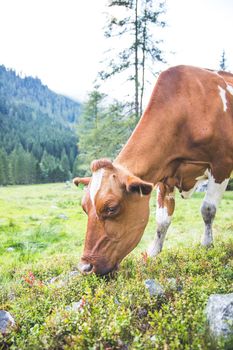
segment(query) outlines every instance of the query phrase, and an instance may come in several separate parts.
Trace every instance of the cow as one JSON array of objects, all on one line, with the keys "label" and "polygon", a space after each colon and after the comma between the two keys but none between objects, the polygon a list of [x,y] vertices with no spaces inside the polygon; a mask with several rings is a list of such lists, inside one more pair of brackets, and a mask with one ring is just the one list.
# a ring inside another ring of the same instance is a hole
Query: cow
[{"label": "cow", "polygon": [[104,275],[116,269],[123,258],[135,248],[142,236],[148,221],[150,196],[153,189],[157,187],[157,206],[156,215],[157,229],[155,238],[148,250],[150,256],[156,256],[162,249],[166,233],[171,222],[175,206],[175,189],[179,190],[183,198],[189,198],[201,181],[208,179],[207,191],[201,207],[201,212],[205,226],[202,244],[207,247],[213,244],[212,225],[219,203],[228,183],[233,167],[233,75],[226,72],[209,70],[190,66],[181,65],[168,69],[160,74],[157,81],[146,109],[127,143],[113,162],[107,159],[94,160],[91,165],[92,177],[73,179],[77,186],[80,182],[88,187],[82,200],[82,206],[88,217],[87,229],[83,254],[79,266],[81,272],[85,274],[93,273]]}]

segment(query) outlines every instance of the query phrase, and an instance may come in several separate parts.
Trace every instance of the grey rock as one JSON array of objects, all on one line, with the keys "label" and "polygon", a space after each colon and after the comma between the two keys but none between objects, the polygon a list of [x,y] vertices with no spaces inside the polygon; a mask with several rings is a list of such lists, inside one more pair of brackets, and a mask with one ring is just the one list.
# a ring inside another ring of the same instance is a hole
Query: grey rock
[{"label": "grey rock", "polygon": [[66,275],[62,275],[62,274],[51,278],[48,282],[47,280],[47,284],[56,284],[61,287],[66,285],[69,280],[74,278],[79,275],[80,275],[80,272],[77,270],[73,270]]},{"label": "grey rock", "polygon": [[146,317],[148,313],[147,309],[143,308],[140,308],[138,311],[138,317],[141,318]]},{"label": "grey rock", "polygon": [[182,285],[178,284],[176,279],[174,278],[168,278],[167,281],[167,287],[174,291],[182,292]]},{"label": "grey rock", "polygon": [[58,282],[59,280],[59,276],[55,276],[53,277],[49,280],[46,282],[49,284],[53,284]]},{"label": "grey rock", "polygon": [[157,341],[157,337],[158,336],[154,335],[150,337],[150,339],[152,342],[156,342]]},{"label": "grey rock", "polygon": [[3,334],[7,333],[11,327],[12,327],[16,324],[15,323],[14,319],[9,312],[2,310],[0,310],[0,332]]},{"label": "grey rock", "polygon": [[57,218],[65,220],[68,220],[68,217],[64,214],[62,213],[58,215]]},{"label": "grey rock", "polygon": [[226,337],[233,334],[233,293],[228,294],[216,294],[210,295],[206,308],[205,312],[206,312],[209,329],[210,333],[212,337],[216,338],[221,336]]},{"label": "grey rock", "polygon": [[117,341],[118,349],[124,350],[128,350],[129,349],[128,345],[124,343],[121,339],[118,339]]},{"label": "grey rock", "polygon": [[15,248],[13,247],[10,247],[6,248],[7,253],[8,252],[11,252],[15,250]]},{"label": "grey rock", "polygon": [[177,288],[177,282],[175,278],[168,278],[167,281],[168,285],[172,290],[176,290]]},{"label": "grey rock", "polygon": [[78,312],[83,311],[83,306],[84,308],[85,302],[84,303],[83,299],[80,299],[78,302],[74,302],[70,305],[66,306],[66,311],[71,311]]},{"label": "grey rock", "polygon": [[14,299],[16,298],[15,295],[14,291],[10,291],[8,294],[8,297],[10,301],[16,300]]},{"label": "grey rock", "polygon": [[121,305],[121,304],[117,298],[114,299],[115,304],[120,305]]},{"label": "grey rock", "polygon": [[66,181],[65,184],[65,188],[70,188],[72,183],[71,181]]},{"label": "grey rock", "polygon": [[68,277],[69,280],[71,277],[71,279],[81,274],[80,273],[78,270],[74,270],[70,272],[67,277]]},{"label": "grey rock", "polygon": [[164,295],[164,290],[162,286],[155,280],[151,279],[147,279],[149,280],[145,280],[145,286],[148,290],[151,297],[154,296],[160,296]]}]

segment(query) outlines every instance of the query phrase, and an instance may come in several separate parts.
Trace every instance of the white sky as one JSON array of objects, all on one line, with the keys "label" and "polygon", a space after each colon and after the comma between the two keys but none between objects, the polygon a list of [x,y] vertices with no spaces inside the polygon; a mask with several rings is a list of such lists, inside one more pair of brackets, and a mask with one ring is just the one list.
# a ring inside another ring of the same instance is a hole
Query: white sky
[{"label": "white sky", "polygon": [[[99,63],[103,58],[103,53],[109,42],[104,37],[102,29],[105,23],[106,0],[0,0],[0,63],[19,72],[38,77],[53,90],[78,99],[83,100],[87,92],[92,90],[93,82],[100,67]],[[167,0],[167,12],[165,16],[168,27],[161,32],[164,40],[164,48],[166,52],[175,51],[173,55],[167,54],[167,63],[164,68],[178,64],[189,64],[217,69],[223,49],[225,49],[228,69],[233,71],[233,0]]]}]

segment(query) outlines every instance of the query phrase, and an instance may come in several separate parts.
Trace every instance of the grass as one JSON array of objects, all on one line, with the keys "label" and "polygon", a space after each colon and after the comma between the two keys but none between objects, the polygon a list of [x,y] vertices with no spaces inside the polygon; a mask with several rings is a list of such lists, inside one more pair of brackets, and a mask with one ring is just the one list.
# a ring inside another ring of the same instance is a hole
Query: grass
[{"label": "grass", "polygon": [[[151,216],[145,233],[141,242],[131,255],[124,260],[118,273],[111,280],[94,276],[67,278],[69,272],[76,269],[82,250],[87,219],[80,206],[83,190],[62,184],[50,184],[46,185],[20,186],[0,188],[0,309],[8,310],[15,317],[16,325],[13,331],[4,336],[0,336],[0,349],[113,349],[211,349],[215,347],[219,349],[232,348],[232,344],[228,345],[221,340],[215,346],[207,335],[204,309],[209,295],[213,293],[233,293],[233,224],[232,220],[233,192],[226,192],[219,209],[214,223],[215,247],[208,250],[201,248],[199,244],[203,228],[203,224],[199,211],[203,194],[195,194],[191,200],[185,201],[177,198],[175,215],[165,243],[163,252],[155,259],[147,259],[141,254],[147,247],[153,238],[155,230],[155,202],[154,195],[151,201]],[[166,294],[162,297],[150,297],[144,283],[147,278],[157,279],[163,286]],[[83,305],[79,311],[68,311],[65,307],[81,300]],[[47,283],[51,278],[60,275],[57,283]],[[176,278],[175,288],[169,284],[169,278]]]}]

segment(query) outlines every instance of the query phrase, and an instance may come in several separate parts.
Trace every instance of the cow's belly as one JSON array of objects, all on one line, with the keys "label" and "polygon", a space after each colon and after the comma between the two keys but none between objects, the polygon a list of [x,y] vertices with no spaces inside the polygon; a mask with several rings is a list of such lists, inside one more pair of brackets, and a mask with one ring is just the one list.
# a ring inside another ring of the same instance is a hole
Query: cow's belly
[{"label": "cow's belly", "polygon": [[199,185],[204,182],[208,179],[207,166],[206,164],[182,164],[179,168],[176,175],[178,179],[178,187],[182,197],[183,198],[185,199],[190,198],[195,191],[198,186]]},{"label": "cow's belly", "polygon": [[192,188],[187,191],[181,190],[181,195],[183,199],[187,199],[190,198],[197,188],[197,187],[203,183],[205,183],[208,178],[205,173],[202,178],[198,179],[195,183],[195,184]]}]

